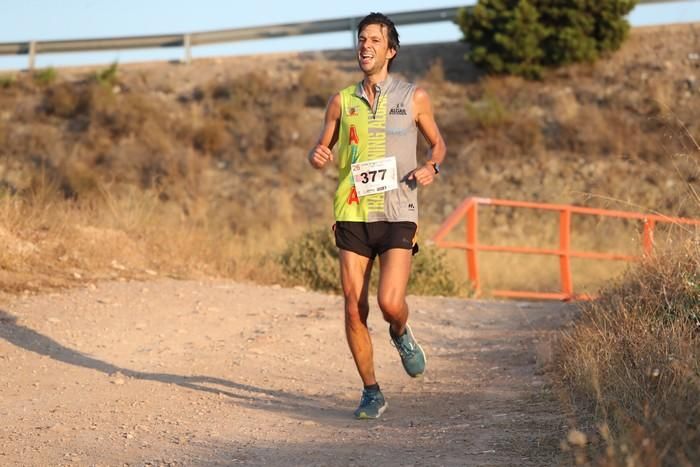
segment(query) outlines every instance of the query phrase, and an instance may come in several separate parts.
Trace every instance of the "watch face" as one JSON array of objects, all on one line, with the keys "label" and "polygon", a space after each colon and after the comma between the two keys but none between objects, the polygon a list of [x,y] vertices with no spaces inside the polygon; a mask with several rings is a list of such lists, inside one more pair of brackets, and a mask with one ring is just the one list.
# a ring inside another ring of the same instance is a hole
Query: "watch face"
[{"label": "watch face", "polygon": [[440,172],[440,168],[438,163],[434,163],[432,164],[434,169],[435,174],[438,174]]}]

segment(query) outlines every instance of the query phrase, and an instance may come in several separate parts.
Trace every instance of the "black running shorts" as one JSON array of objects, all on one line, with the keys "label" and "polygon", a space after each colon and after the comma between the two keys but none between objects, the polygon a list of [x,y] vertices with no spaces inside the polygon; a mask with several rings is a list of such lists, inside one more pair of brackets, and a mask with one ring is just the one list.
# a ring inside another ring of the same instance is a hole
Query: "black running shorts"
[{"label": "black running shorts", "polygon": [[381,221],[365,223],[361,222],[338,221],[335,225],[335,241],[338,248],[356,253],[362,256],[372,259],[390,249],[395,248],[413,250],[413,254],[417,253],[418,247],[414,242],[417,225],[412,222],[393,222]]}]

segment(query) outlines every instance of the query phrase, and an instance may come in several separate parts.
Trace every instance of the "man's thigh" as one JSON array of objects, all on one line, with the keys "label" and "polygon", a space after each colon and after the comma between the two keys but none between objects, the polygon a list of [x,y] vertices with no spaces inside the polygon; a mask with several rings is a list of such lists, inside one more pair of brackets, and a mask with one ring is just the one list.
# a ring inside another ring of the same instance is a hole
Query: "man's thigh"
[{"label": "man's thigh", "polygon": [[353,301],[357,303],[367,303],[369,284],[373,260],[367,257],[351,251],[339,249],[341,280],[344,296],[346,301]]},{"label": "man's thigh", "polygon": [[380,268],[379,289],[378,293],[380,301],[389,300],[402,300],[405,298],[410,272],[412,256],[411,249],[393,248],[386,251],[380,255]]}]

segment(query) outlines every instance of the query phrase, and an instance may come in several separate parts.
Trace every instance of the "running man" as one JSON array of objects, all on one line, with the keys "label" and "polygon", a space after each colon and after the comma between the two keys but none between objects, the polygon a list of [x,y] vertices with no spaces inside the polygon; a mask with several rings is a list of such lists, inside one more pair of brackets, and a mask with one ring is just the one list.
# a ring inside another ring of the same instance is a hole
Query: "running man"
[{"label": "running man", "polygon": [[[339,182],[334,200],[335,240],[339,249],[341,278],[345,302],[345,327],[347,340],[364,387],[359,406],[353,415],[358,419],[379,418],[387,405],[375,376],[372,343],[367,324],[369,310],[368,293],[371,271],[375,257],[379,257],[378,303],[385,321],[389,323],[389,334],[400,355],[405,370],[411,377],[418,377],[425,372],[426,357],[407,323],[409,312],[405,298],[410,269],[418,218],[417,187],[432,183],[446,154],[446,147],[435,121],[431,101],[424,90],[390,75],[389,69],[399,50],[399,37],[393,22],[383,14],[371,13],[358,24],[357,60],[364,75],[363,80],[340,91],[329,100],[321,133],[316,146],[308,153],[308,160],[315,169],[322,169],[335,159],[331,149],[338,143]],[[426,161],[417,162],[417,133],[419,129],[430,146]]]}]

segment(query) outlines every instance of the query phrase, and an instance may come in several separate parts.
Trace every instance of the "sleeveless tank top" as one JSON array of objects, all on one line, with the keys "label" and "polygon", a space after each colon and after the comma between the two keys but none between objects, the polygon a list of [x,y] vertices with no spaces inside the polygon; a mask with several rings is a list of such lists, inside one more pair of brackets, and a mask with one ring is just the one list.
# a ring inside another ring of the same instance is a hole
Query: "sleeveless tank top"
[{"label": "sleeveless tank top", "polygon": [[[341,111],[338,139],[339,182],[334,199],[334,212],[336,221],[374,222],[379,221],[408,221],[417,223],[418,214],[416,181],[406,179],[416,167],[417,129],[413,115],[413,99],[415,85],[389,77],[375,87],[375,107],[368,100],[361,82],[340,91]],[[350,164],[381,159],[388,157],[396,157],[398,189],[357,197]]]}]

